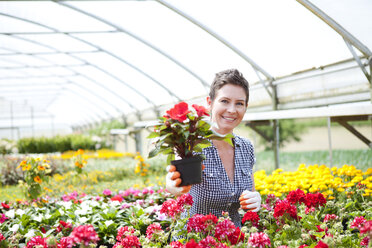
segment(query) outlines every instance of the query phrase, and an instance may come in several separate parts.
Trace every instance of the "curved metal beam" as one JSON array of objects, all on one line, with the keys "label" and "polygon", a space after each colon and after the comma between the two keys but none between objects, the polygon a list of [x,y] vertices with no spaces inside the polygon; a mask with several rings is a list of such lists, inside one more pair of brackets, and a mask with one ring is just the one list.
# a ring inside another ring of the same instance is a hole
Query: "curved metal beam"
[{"label": "curved metal beam", "polygon": [[316,6],[309,1],[305,0],[297,0],[297,2],[298,2],[318,17],[329,26],[334,30],[347,41],[359,50],[366,58],[370,58],[372,55],[371,51],[367,47],[344,28],[324,12]]},{"label": "curved metal beam", "polygon": [[164,51],[147,41],[132,33],[127,30],[112,23],[91,13],[89,13],[85,11],[74,6],[72,6],[64,2],[59,1],[57,0],[53,0],[53,2],[57,2],[56,3],[74,10],[78,12],[86,15],[101,22],[114,28],[119,31],[128,35],[137,40],[143,44],[156,51],[170,60],[179,66],[190,74],[201,82],[203,86],[207,88],[207,90],[210,86],[210,85],[190,69],[180,62],[173,57],[168,54]]},{"label": "curved metal beam", "polygon": [[[39,45],[50,49],[57,52],[60,52],[91,66],[96,68],[100,70],[109,76],[112,77],[122,83],[129,88],[133,90],[147,101],[152,104],[156,107],[155,103],[154,103],[149,99],[141,93],[139,92],[131,86],[120,79],[116,77],[115,77],[108,72],[102,69],[97,66],[92,64],[87,61],[80,58],[72,55],[69,53],[62,52],[52,47],[35,41],[22,37],[17,36],[9,35],[15,38]],[[14,16],[2,13],[0,13],[0,15],[2,15],[19,20],[26,22],[29,22],[35,25],[36,25],[55,31],[55,33],[62,33],[57,30],[53,28],[43,24],[37,22]],[[133,106],[132,104],[121,97],[121,99],[127,103],[130,107],[135,109],[137,112],[137,116],[138,114],[138,109]],[[70,37],[75,39],[75,37],[71,36]],[[64,66],[62,65],[58,65],[62,67]],[[66,67],[64,68],[68,69],[70,68]]]},{"label": "curved metal beam", "polygon": [[236,47],[230,43],[225,39],[219,35],[210,28],[204,25],[192,17],[180,10],[166,2],[162,0],[154,0],[156,1],[174,12],[183,17],[203,30],[215,38],[226,46],[242,58],[247,62],[256,70],[257,70],[265,76],[269,81],[273,81],[273,77],[261,67]]}]

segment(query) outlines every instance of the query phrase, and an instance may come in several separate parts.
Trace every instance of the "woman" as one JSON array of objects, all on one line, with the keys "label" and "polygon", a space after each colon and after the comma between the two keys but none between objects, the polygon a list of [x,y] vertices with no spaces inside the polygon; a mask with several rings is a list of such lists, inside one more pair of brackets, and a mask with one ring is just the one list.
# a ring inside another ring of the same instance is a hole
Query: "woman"
[{"label": "woman", "polygon": [[191,186],[176,187],[181,183],[180,173],[176,171],[175,166],[169,166],[166,181],[166,186],[169,192],[177,196],[189,192],[194,201],[190,211],[191,215],[198,214],[202,214],[206,215],[211,213],[219,217],[224,212],[228,212],[231,219],[236,226],[241,226],[241,220],[238,210],[240,208],[252,211],[259,211],[261,203],[261,198],[259,193],[255,191],[254,180],[252,170],[255,160],[253,147],[250,141],[239,136],[233,134],[233,130],[240,124],[248,106],[249,92],[249,85],[247,81],[239,71],[235,69],[218,72],[211,86],[207,102],[210,109],[211,119],[214,124],[212,128],[215,132],[222,134],[228,134],[230,133],[234,135],[233,141],[234,147],[224,141],[212,140],[212,146],[203,149],[203,153],[206,158],[203,162],[204,166],[202,182]]}]

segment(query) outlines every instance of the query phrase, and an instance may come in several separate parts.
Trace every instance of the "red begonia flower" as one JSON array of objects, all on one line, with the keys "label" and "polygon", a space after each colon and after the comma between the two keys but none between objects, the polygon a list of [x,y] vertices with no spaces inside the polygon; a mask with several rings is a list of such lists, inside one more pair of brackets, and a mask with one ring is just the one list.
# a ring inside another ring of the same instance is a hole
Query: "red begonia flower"
[{"label": "red begonia flower", "polygon": [[187,118],[187,114],[191,112],[190,111],[188,108],[188,104],[184,102],[177,103],[174,107],[167,111],[166,110],[167,115],[166,116],[170,118],[178,121],[181,122],[185,121]]},{"label": "red begonia flower", "polygon": [[206,115],[204,116],[210,116],[208,110],[203,106],[201,106],[194,104],[192,106],[196,111],[199,117]]}]

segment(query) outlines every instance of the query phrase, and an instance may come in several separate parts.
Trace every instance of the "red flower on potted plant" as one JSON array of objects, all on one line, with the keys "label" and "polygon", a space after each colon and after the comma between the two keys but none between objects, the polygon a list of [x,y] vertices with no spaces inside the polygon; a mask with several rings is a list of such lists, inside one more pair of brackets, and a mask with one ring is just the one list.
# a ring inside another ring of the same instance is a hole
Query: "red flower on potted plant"
[{"label": "red flower on potted plant", "polygon": [[[205,107],[194,104],[192,106],[194,110],[190,110],[188,104],[185,102],[180,102],[166,112],[164,116],[159,118],[159,123],[155,125],[154,130],[147,138],[153,138],[155,146],[153,150],[150,151],[149,158],[153,157],[159,154],[164,154],[168,156],[167,164],[174,164],[181,175],[182,182],[181,186],[186,185],[193,184],[201,182],[201,163],[203,158],[196,153],[202,153],[202,149],[211,145],[211,140],[214,139],[224,140],[232,145],[232,135],[221,135],[216,133],[212,130],[209,122],[205,118],[210,115]],[[199,175],[192,175],[190,179],[186,179],[188,171],[196,171]],[[196,168],[191,168],[195,161],[199,165],[200,169]],[[188,162],[187,169],[183,170],[180,164],[184,164]],[[178,160],[175,160],[176,156],[182,159]]]}]

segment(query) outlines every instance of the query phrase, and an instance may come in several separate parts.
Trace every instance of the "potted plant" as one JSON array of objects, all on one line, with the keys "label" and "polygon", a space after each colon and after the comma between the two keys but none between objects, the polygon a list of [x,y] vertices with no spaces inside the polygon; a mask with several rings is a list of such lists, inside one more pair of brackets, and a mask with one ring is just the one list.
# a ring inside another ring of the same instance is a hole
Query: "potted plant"
[{"label": "potted plant", "polygon": [[[155,148],[149,152],[149,158],[153,157],[159,154],[164,154],[168,156],[167,160],[167,164],[174,164],[181,175],[182,182],[181,186],[200,183],[202,176],[202,160],[204,159],[201,154],[203,148],[210,146],[212,139],[224,140],[232,145],[232,135],[221,135],[213,131],[209,122],[206,118],[209,114],[205,107],[193,104],[193,110],[190,110],[186,102],[180,102],[166,112],[164,116],[159,118],[159,123],[155,125],[154,130],[148,137],[154,139]],[[175,160],[176,156],[181,159]]]}]

